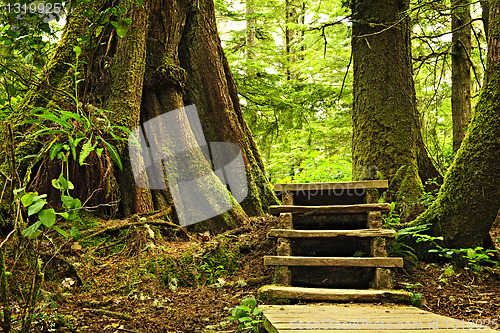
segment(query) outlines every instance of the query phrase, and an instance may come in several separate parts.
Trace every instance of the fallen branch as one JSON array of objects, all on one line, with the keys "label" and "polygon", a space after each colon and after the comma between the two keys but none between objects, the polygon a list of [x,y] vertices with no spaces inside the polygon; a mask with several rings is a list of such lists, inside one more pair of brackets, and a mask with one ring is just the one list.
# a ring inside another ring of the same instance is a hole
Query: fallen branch
[{"label": "fallen branch", "polygon": [[128,219],[123,221],[124,223],[108,227],[104,229],[98,231],[91,234],[84,234],[82,238],[86,238],[98,236],[104,233],[112,232],[120,230],[125,228],[137,226],[142,226],[146,224],[164,226],[183,230],[186,234],[186,231],[180,226],[169,221],[161,220],[156,217],[161,216],[166,214],[164,211],[157,214],[155,214],[148,218],[142,221],[137,221],[131,222],[132,219]]}]

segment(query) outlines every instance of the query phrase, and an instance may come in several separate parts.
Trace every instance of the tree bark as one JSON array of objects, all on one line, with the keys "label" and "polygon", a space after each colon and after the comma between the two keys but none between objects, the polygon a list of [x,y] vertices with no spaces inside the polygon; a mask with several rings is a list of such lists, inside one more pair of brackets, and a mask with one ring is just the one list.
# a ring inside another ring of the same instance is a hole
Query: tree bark
[{"label": "tree bark", "polygon": [[250,61],[254,60],[255,54],[254,50],[256,41],[256,30],[255,7],[255,0],[247,0],[246,3],[246,61]]},{"label": "tree bark", "polygon": [[285,37],[284,42],[286,57],[286,65],[287,80],[298,80],[300,73],[294,68],[294,64],[299,58],[299,53],[300,49],[299,46],[302,40],[303,35],[298,30],[295,26],[296,25],[301,23],[301,17],[305,8],[304,0],[285,0]]},{"label": "tree bark", "polygon": [[[241,206],[232,199],[232,209],[203,223],[215,232],[234,227],[249,214],[256,215],[267,211],[269,206],[278,202],[265,173],[264,165],[241,111],[235,85],[216,30],[213,0],[184,1],[176,0],[160,0],[144,1],[141,6],[134,0],[122,0],[112,3],[125,9],[121,18],[130,18],[131,22],[126,37],[118,38],[114,27],[110,25],[101,30],[103,39],[96,48],[85,44],[82,54],[95,55],[82,72],[89,73],[78,98],[92,104],[94,109],[107,108],[110,124],[134,130],[149,120],[195,103],[208,142],[218,141],[236,143],[241,149],[247,176],[249,194]],[[86,174],[84,179],[77,165],[72,177],[89,182],[91,179],[110,178],[106,191],[111,192],[118,184],[121,215],[128,215],[161,209],[172,203],[172,193],[168,190],[151,190],[138,187],[135,181],[127,143],[115,142],[123,163],[123,172],[116,168],[112,174]],[[187,177],[204,178],[198,185],[201,192],[217,194],[228,191],[213,172],[211,163],[198,146],[197,139],[200,133],[194,133],[188,120],[183,115],[176,115],[178,137],[172,139],[188,148],[183,157],[187,165],[181,170],[176,169],[176,162],[172,157],[172,165],[164,160],[164,167],[169,177],[165,182],[172,184]],[[74,45],[78,44],[77,38],[87,34],[88,18],[84,13],[86,5],[101,10],[110,4],[95,0],[89,3],[76,5],[76,10],[69,16],[63,37],[46,71],[50,74],[48,82],[58,88],[70,91],[74,85],[71,80],[65,79],[71,71],[67,64],[74,61]],[[26,106],[21,113],[10,116],[20,123],[29,116],[31,106],[53,107],[45,101],[55,100],[56,96],[46,94],[53,91],[43,86],[29,92],[24,102]],[[201,204],[216,205],[209,194],[197,198]],[[28,146],[31,152],[38,151],[40,143],[32,142],[28,144],[21,141],[20,147]],[[164,157],[172,156],[174,148],[166,145]],[[32,130],[19,125],[16,129],[18,134]],[[16,153],[18,158],[25,156],[26,150],[17,149]],[[171,133],[158,133],[164,142]],[[98,66],[104,62],[110,66]],[[101,199],[110,199],[106,194]]]},{"label": "tree bark", "polygon": [[471,50],[471,26],[470,5],[468,0],[454,0],[452,3],[452,63],[452,93],[451,97],[453,130],[453,151],[455,152],[459,149],[466,132],[472,112],[471,103],[471,64],[470,60]]},{"label": "tree bark", "polygon": [[450,248],[471,248],[482,245],[484,240],[489,236],[489,231],[500,209],[500,152],[500,86],[500,0],[490,1],[490,34],[485,84],[482,91],[467,133],[445,178],[444,183],[439,192],[437,199],[419,218],[414,221],[416,225],[432,223],[432,233],[444,237],[444,246]]},{"label": "tree bark", "polygon": [[489,0],[482,0],[480,2],[482,10],[482,18],[484,30],[487,42],[489,39],[489,15],[490,7]]},{"label": "tree bark", "polygon": [[412,75],[410,42],[409,35],[409,18],[405,16],[409,6],[409,1],[390,0],[378,1],[355,0],[351,2],[353,17],[353,31],[352,46],[354,69],[353,141],[353,180],[382,178],[396,181],[391,182],[391,190],[402,192],[400,198],[404,196],[406,202],[416,201],[421,192],[421,182],[418,172],[417,156],[418,150],[417,142],[420,136],[415,91]]},{"label": "tree bark", "polygon": [[256,144],[244,119],[236,89],[236,85],[232,76],[217,33],[216,26],[213,1],[206,0],[199,2],[196,8],[192,5],[188,13],[185,28],[179,49],[181,66],[186,70],[187,76],[186,90],[183,98],[186,105],[195,104],[198,109],[207,141],[236,142],[244,152],[244,156],[249,187],[248,197],[240,204],[249,215],[257,215],[267,211],[270,205],[278,203],[264,170],[264,164]]},{"label": "tree bark", "polygon": [[[407,166],[400,180],[406,179],[409,186],[405,197],[411,201],[420,195],[420,182],[433,178],[443,179],[429,157],[420,132],[422,125],[416,105],[415,89],[412,74],[411,58],[410,23],[406,13],[409,7],[409,1],[403,0],[366,1],[355,0],[350,3],[353,16],[353,31],[352,46],[354,69],[353,141],[353,179],[374,179],[381,177],[391,180],[402,166]],[[392,189],[397,191],[401,184],[393,183]]]}]

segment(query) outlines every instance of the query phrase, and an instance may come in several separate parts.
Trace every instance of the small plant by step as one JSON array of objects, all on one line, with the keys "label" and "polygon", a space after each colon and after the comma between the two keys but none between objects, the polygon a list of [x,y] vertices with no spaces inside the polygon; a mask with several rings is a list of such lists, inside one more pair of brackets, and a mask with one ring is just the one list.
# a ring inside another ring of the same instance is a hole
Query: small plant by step
[{"label": "small plant by step", "polygon": [[242,304],[230,310],[231,314],[229,320],[238,324],[238,332],[246,332],[259,333],[259,326],[263,321],[262,317],[264,310],[257,308],[257,302],[255,298],[246,298],[242,300]]}]

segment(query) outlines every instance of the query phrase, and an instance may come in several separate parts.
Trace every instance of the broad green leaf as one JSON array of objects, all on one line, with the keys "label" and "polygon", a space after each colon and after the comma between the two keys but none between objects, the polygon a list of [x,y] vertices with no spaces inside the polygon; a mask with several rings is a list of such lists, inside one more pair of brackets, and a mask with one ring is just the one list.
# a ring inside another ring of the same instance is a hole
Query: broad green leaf
[{"label": "broad green leaf", "polygon": [[73,209],[77,209],[82,207],[82,205],[81,201],[77,198],[76,197],[73,201]]},{"label": "broad green leaf", "polygon": [[60,212],[62,213],[57,213],[55,214],[59,215],[65,219],[68,219],[69,215],[69,213],[65,212]]},{"label": "broad green leaf", "polygon": [[53,226],[56,220],[56,216],[55,211],[54,209],[43,209],[38,213],[38,217],[43,225],[49,228]]},{"label": "broad green leaf", "polygon": [[37,201],[28,207],[28,217],[37,213],[45,206],[46,202],[45,200],[41,200]]},{"label": "broad green leaf", "polygon": [[25,194],[21,197],[21,202],[24,207],[26,207],[32,204],[34,200],[35,197],[37,197],[37,194],[33,192],[29,192]]},{"label": "broad green leaf", "polygon": [[57,189],[62,190],[63,190],[63,187],[62,186],[57,179],[52,179],[52,186]]},{"label": "broad green leaf", "polygon": [[116,31],[118,36],[121,38],[125,37],[127,34],[130,26],[131,20],[132,19],[121,19],[117,24],[115,27],[116,27]]},{"label": "broad green leaf", "polygon": [[62,195],[61,196],[61,200],[67,209],[72,209],[72,206],[74,198],[70,196]]},{"label": "broad green leaf", "polygon": [[67,191],[68,189],[68,183],[64,176],[61,173],[58,179],[58,181],[61,186],[63,191]]},{"label": "broad green leaf", "polygon": [[25,237],[29,237],[37,231],[41,224],[40,220],[26,229],[22,231],[22,235]]},{"label": "broad green leaf", "polygon": [[76,209],[81,208],[82,205],[80,200],[76,198],[74,198],[70,196],[62,195],[61,198],[61,200],[67,209]]},{"label": "broad green leaf", "polygon": [[56,226],[52,226],[52,230],[53,229],[63,236],[63,237],[67,238],[68,236],[68,234],[64,231],[58,227]]},{"label": "broad green leaf", "polygon": [[242,300],[242,305],[248,307],[252,310],[256,307],[257,303],[256,299],[254,298],[246,298]]}]

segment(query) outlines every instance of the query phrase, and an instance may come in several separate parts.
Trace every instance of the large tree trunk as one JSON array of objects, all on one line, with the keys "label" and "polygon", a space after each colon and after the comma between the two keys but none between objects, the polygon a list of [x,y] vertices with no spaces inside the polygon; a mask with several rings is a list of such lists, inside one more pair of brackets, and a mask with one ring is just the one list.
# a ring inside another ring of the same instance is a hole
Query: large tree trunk
[{"label": "large tree trunk", "polygon": [[[84,110],[103,108],[109,110],[108,118],[112,124],[139,131],[138,126],[167,113],[174,115],[176,137],[165,127],[165,133],[148,133],[147,142],[167,142],[164,147],[163,171],[167,176],[165,190],[153,186],[149,189],[138,187],[132,163],[141,163],[135,154],[131,162],[127,143],[115,143],[123,162],[123,172],[116,169],[113,176],[105,172],[106,163],[100,168],[80,167],[73,161],[73,179],[83,179],[82,174],[86,169],[85,179],[89,184],[85,192],[75,189],[78,194],[92,192],[91,179],[102,179],[95,185],[102,194],[93,196],[93,205],[109,203],[111,191],[119,185],[115,198],[120,199],[120,212],[125,215],[164,209],[174,203],[179,213],[179,202],[171,202],[178,190],[177,183],[191,178],[201,180],[196,184],[201,194],[196,196],[199,205],[210,207],[219,204],[213,198],[228,190],[213,172],[211,162],[200,143],[199,138],[206,134],[206,142],[233,142],[241,148],[249,191],[241,206],[233,199],[230,204],[231,209],[205,222],[205,226],[217,231],[236,226],[248,214],[261,214],[277,200],[265,175],[264,165],[241,111],[235,85],[216,30],[213,0],[184,1],[176,0],[159,0],[145,1],[139,6],[135,0],[122,0],[119,4],[125,11],[122,17],[132,19],[126,37],[118,38],[114,27],[110,25],[104,28],[99,36],[103,38],[97,47],[85,46],[82,54],[86,55],[87,65],[82,71],[87,74],[79,99],[94,105]],[[47,69],[58,68],[54,75],[48,77],[51,85],[70,91],[73,86],[71,69],[65,64],[74,62],[73,46],[79,43],[75,40],[85,34],[88,23],[81,6],[93,6],[96,11],[111,5],[100,0],[78,5],[73,14],[69,16],[63,37]],[[50,106],[44,99],[55,100],[45,86],[31,91],[26,98],[25,106],[9,118],[15,124],[17,134],[31,130],[19,122],[28,117],[31,106]],[[181,113],[170,112],[192,104],[196,105],[204,133],[193,133],[192,122]],[[181,171],[174,155],[177,151],[177,144],[185,148]],[[32,153],[40,148],[35,142],[20,144]],[[38,182],[32,186],[46,189],[48,184],[41,184],[42,177],[36,177]],[[38,168],[38,173],[51,163],[45,159],[44,165]],[[27,153],[19,148],[16,152],[19,158]],[[194,206],[196,202],[182,202]],[[103,176],[108,184],[103,186]],[[49,184],[51,179],[43,177]],[[82,203],[88,197],[81,197]],[[26,165],[21,171],[26,172]]]},{"label": "large tree trunk", "polygon": [[221,42],[217,33],[213,1],[205,0],[206,1],[193,2],[188,12],[186,24],[179,48],[181,66],[187,71],[186,91],[183,97],[186,105],[195,104],[198,109],[207,141],[236,142],[244,152],[243,156],[245,161],[249,191],[247,198],[240,204],[249,215],[261,214],[266,211],[270,205],[276,204],[277,200],[264,170],[264,164],[249,128],[244,118],[240,105],[235,83],[226,58],[221,46]]},{"label": "large tree trunk", "polygon": [[441,177],[428,155],[420,132],[421,122],[416,106],[416,97],[412,73],[409,17],[406,17],[410,1],[402,0],[368,1],[364,0],[355,0],[350,3],[353,16],[353,31],[352,46],[354,70],[353,142],[353,179],[371,179],[381,177],[391,180],[400,169],[397,179],[393,182],[392,191],[402,190],[401,196],[408,202],[413,201],[421,194],[421,180]]},{"label": "large tree trunk", "polygon": [[459,149],[466,132],[471,115],[472,117],[471,98],[471,76],[470,69],[472,65],[470,61],[471,49],[471,26],[470,5],[468,0],[453,0],[452,4],[452,92],[451,98],[452,110],[453,134],[453,151],[455,152]]},{"label": "large tree trunk", "polygon": [[378,1],[355,0],[351,2],[353,19],[353,31],[352,46],[354,69],[353,141],[353,179],[375,179],[381,177],[385,179],[394,180],[391,186],[392,190],[400,192],[400,198],[408,202],[415,201],[421,193],[421,182],[418,172],[417,159],[419,132],[415,90],[412,75],[409,36],[409,20],[404,17],[409,7],[409,1],[390,0]]},{"label": "large tree trunk", "polygon": [[500,209],[500,141],[500,64],[500,1],[492,1],[490,11],[490,33],[487,70],[484,86],[467,133],[446,176],[442,187],[435,202],[413,223],[418,224],[433,223],[432,234],[444,236],[444,246],[450,248],[469,248],[482,245]]}]

